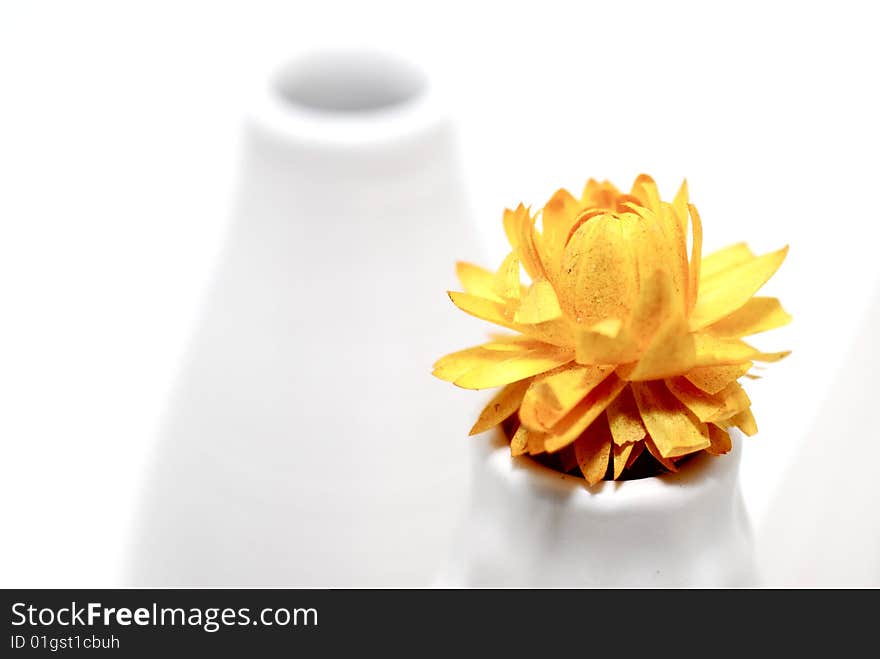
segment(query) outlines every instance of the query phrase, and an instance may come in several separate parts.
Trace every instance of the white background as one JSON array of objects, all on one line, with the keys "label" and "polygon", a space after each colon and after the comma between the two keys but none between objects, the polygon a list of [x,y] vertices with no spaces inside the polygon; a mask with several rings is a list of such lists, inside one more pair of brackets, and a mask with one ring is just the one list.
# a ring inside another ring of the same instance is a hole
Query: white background
[{"label": "white background", "polygon": [[669,197],[685,175],[704,220],[707,249],[746,238],[760,252],[791,242],[791,256],[766,292],[780,295],[796,320],[793,326],[760,339],[760,347],[796,351],[749,388],[762,432],[747,445],[742,481],[751,515],[760,520],[778,479],[822,400],[880,274],[878,254],[878,24],[867,3],[571,3],[323,2],[312,3],[7,2],[0,5],[0,509],[0,586],[96,586],[120,584],[131,518],[156,424],[222,236],[236,175],[239,120],[252,80],[287,55],[316,46],[373,46],[406,53],[420,61],[449,91],[456,110],[474,211],[494,266],[504,255],[499,213],[506,204],[541,203],[560,185],[578,190],[587,176],[608,177],[625,186],[640,170],[653,174]]}]

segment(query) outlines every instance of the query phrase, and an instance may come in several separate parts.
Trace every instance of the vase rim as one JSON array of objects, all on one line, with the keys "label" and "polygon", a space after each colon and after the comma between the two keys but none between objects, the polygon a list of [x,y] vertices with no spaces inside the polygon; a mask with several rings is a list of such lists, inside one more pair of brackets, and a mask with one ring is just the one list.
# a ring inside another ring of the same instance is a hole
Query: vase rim
[{"label": "vase rim", "polygon": [[292,141],[342,147],[386,142],[416,134],[440,122],[448,116],[440,100],[436,82],[420,64],[410,58],[388,51],[369,49],[307,50],[286,58],[262,77],[249,109],[249,115],[256,123]]},{"label": "vase rim", "polygon": [[587,486],[582,478],[563,473],[542,464],[526,455],[511,457],[508,444],[500,433],[488,437],[485,460],[486,465],[495,475],[513,486],[528,485],[540,488],[543,494],[566,499],[568,505],[597,509],[642,508],[661,501],[665,508],[677,501],[683,505],[704,495],[706,491],[727,482],[736,480],[742,452],[742,435],[735,429],[731,429],[732,450],[725,455],[717,456],[702,452],[692,458],[677,472],[633,480],[617,481],[602,481],[591,487]]}]

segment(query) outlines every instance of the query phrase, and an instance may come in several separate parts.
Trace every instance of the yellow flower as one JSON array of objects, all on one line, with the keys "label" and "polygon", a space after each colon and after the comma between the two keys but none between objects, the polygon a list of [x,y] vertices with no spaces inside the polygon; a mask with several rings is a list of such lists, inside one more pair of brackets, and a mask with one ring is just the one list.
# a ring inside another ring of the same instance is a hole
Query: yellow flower
[{"label": "yellow flower", "polygon": [[[686,182],[670,204],[661,200],[654,180],[641,174],[626,195],[611,184],[589,180],[580,199],[560,189],[535,217],[524,205],[504,212],[503,225],[512,250],[495,273],[460,261],[456,267],[464,292],[449,292],[454,304],[469,314],[516,332],[493,337],[488,343],[445,356],[435,364],[433,375],[467,389],[502,388],[480,415],[470,434],[481,433],[509,419],[511,454],[559,453],[562,465],[577,465],[590,485],[609,475],[616,480],[645,449],[667,469],[674,470],[678,458],[703,450],[720,455],[731,448],[727,427],[736,426],[750,436],[757,431],[748,398],[738,381],[758,361],[775,362],[789,353],[761,353],[741,338],[786,324],[792,319],[775,298],[753,296],[781,265],[788,248],[756,257],[743,242],[701,258],[702,226],[696,208],[689,203]],[[532,281],[521,284],[521,266]]]}]

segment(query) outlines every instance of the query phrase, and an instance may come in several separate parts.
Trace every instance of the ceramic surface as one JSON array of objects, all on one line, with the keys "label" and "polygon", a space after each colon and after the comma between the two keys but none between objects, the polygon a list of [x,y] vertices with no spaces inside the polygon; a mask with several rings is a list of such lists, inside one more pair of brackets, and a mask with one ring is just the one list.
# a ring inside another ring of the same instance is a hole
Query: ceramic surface
[{"label": "ceramic surface", "polygon": [[131,581],[140,585],[238,585],[347,586],[427,584],[446,552],[466,487],[466,431],[474,406],[466,394],[430,377],[431,362],[453,346],[480,342],[480,330],[453,309],[444,291],[453,287],[455,258],[481,259],[460,179],[453,125],[430,78],[407,62],[377,53],[320,53],[297,60],[270,75],[254,96],[245,132],[239,199],[216,275],[176,386],[156,451],[133,550]]},{"label": "ceramic surface", "polygon": [[763,580],[769,585],[791,587],[880,587],[880,479],[877,474],[877,454],[880,441],[876,420],[877,388],[875,383],[880,367],[880,344],[877,337],[880,324],[880,287],[875,287],[873,301],[864,317],[857,319],[859,329],[846,357],[836,368],[836,376],[826,384],[828,393],[819,409],[803,411],[813,416],[806,435],[800,442],[797,454],[788,469],[780,475],[779,484],[758,530],[759,563]]},{"label": "ceramic surface", "polygon": [[442,587],[505,586],[546,587],[671,587],[748,586],[757,583],[752,539],[739,488],[738,470],[741,452],[741,437],[732,433],[735,448],[727,455],[718,457],[705,454],[695,457],[676,474],[624,482],[604,482],[587,489],[582,479],[562,474],[525,457],[511,458],[507,444],[496,436],[475,438],[472,449],[475,454],[470,508],[450,560],[435,584]]}]

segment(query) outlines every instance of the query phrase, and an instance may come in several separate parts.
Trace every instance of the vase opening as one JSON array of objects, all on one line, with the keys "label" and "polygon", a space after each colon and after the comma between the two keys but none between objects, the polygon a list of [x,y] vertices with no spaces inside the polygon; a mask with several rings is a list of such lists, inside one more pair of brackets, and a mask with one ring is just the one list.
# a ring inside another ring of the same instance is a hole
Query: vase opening
[{"label": "vase opening", "polygon": [[[603,481],[615,481],[619,482],[651,478],[670,473],[670,471],[653,458],[646,449],[640,453],[623,471],[617,479],[613,479],[613,468],[609,462]],[[555,453],[542,453],[535,455],[524,455],[521,459],[530,461],[557,472],[578,479],[583,479],[580,469],[574,460],[574,447]],[[498,440],[508,446],[519,425],[516,415],[512,415],[502,423],[497,434]],[[696,454],[690,454],[674,460],[678,469],[686,465]]]},{"label": "vase opening", "polygon": [[410,103],[423,94],[427,86],[427,77],[422,71],[402,58],[387,54],[367,51],[336,51],[310,54],[297,59],[282,70],[276,81],[276,89],[284,102],[309,112],[355,114],[388,110]]},{"label": "vase opening", "polygon": [[[622,482],[657,477],[671,472],[658,463],[648,452],[644,450],[623,472],[617,479],[613,479],[610,463],[602,481],[611,481]],[[566,464],[559,454],[549,454],[545,453],[533,456],[525,456],[530,460],[556,471],[578,479],[584,479],[578,466],[566,468]],[[680,469],[696,455],[692,454],[683,457],[675,463]]]}]

